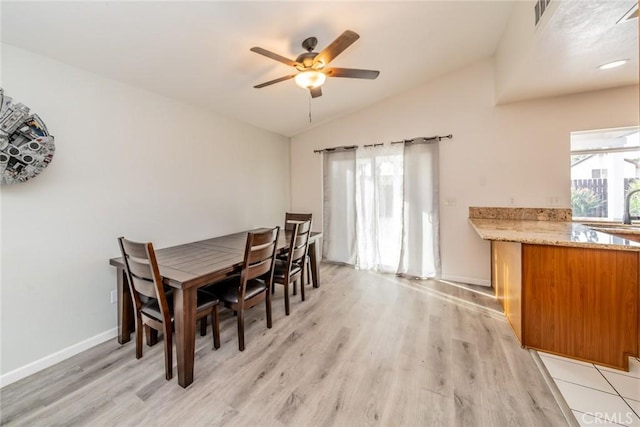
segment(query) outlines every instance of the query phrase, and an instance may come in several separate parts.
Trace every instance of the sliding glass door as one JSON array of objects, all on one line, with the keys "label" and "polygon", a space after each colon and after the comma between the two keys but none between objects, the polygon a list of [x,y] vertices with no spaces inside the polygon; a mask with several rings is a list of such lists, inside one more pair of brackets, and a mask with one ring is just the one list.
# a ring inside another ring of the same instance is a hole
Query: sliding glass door
[{"label": "sliding glass door", "polygon": [[353,265],[357,268],[394,273],[415,277],[438,277],[440,273],[438,194],[438,143],[422,144],[394,144],[343,151],[329,151],[324,153],[324,206],[324,235],[323,256],[325,260]]},{"label": "sliding glass door", "polygon": [[400,258],[402,241],[403,211],[403,144],[398,144],[387,146],[358,149],[356,153],[356,200],[357,254],[356,267],[384,272],[396,272]]}]

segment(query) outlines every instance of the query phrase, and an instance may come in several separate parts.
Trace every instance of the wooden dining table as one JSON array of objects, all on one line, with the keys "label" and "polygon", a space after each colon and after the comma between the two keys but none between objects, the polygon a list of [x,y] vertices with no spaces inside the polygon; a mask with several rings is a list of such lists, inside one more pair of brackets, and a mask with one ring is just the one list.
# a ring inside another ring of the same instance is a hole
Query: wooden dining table
[{"label": "wooden dining table", "polygon": [[[217,282],[224,278],[240,272],[243,261],[248,231],[157,249],[156,254],[160,272],[165,285],[172,288],[174,305],[174,323],[178,376],[178,383],[185,388],[193,383],[196,323],[196,297],[198,288]],[[122,257],[109,259],[109,264],[117,268],[118,317],[118,343],[123,344],[130,340],[130,335],[135,329],[135,319],[131,296]],[[318,256],[317,245],[323,233],[311,232],[309,243],[309,254],[313,287],[319,287]],[[287,252],[291,232],[281,229],[277,249],[279,254]]]}]

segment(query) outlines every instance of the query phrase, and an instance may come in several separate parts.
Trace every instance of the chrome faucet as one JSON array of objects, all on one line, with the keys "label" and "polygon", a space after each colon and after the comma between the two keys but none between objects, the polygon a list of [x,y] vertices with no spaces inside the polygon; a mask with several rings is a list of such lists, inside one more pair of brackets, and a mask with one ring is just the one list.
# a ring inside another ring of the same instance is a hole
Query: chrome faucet
[{"label": "chrome faucet", "polygon": [[[630,214],[630,199],[633,194],[640,192],[640,189],[636,189],[631,191],[626,195],[625,200],[624,208],[623,221],[624,224],[631,224],[631,220],[632,218]],[[634,219],[638,219],[638,217],[633,217]]]}]

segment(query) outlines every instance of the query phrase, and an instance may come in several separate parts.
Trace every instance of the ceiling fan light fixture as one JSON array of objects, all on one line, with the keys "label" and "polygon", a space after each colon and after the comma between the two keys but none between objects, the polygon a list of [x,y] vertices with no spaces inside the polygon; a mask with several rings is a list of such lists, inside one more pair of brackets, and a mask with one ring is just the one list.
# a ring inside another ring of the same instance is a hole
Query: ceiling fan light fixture
[{"label": "ceiling fan light fixture", "polygon": [[314,37],[309,37],[302,42],[302,46],[306,51],[299,55],[293,60],[259,47],[251,47],[251,51],[294,68],[297,72],[253,86],[258,89],[291,79],[295,80],[296,85],[309,91],[312,99],[322,96],[322,86],[328,77],[334,77],[372,80],[377,78],[380,72],[375,70],[333,67],[325,68],[328,64],[361,37],[351,30],[346,30],[319,53],[314,51],[318,40]]},{"label": "ceiling fan light fixture", "polygon": [[597,67],[598,69],[603,70],[619,67],[625,64],[630,60],[627,59],[621,59],[623,60],[618,60],[603,64]]},{"label": "ceiling fan light fixture", "polygon": [[308,70],[300,73],[295,76],[295,83],[300,87],[306,89],[311,89],[316,88],[322,85],[326,80],[326,75],[321,72],[313,70]]}]

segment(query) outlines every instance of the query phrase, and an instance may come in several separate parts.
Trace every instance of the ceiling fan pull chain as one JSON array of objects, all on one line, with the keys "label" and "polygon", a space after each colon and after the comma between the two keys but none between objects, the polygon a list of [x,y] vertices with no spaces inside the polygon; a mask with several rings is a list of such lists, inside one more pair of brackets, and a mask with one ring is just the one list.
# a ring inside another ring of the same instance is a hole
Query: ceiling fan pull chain
[{"label": "ceiling fan pull chain", "polygon": [[311,101],[312,97],[310,93],[309,94],[309,99],[308,97],[309,107],[309,122],[312,123],[311,106]]}]

